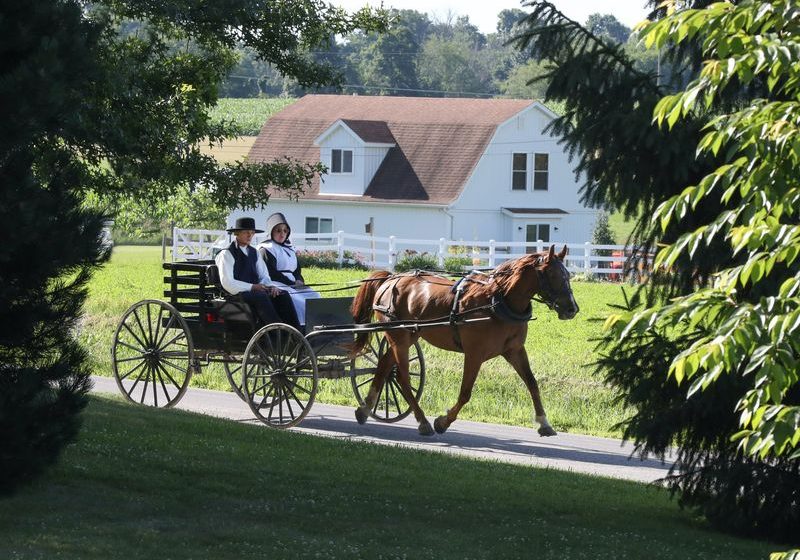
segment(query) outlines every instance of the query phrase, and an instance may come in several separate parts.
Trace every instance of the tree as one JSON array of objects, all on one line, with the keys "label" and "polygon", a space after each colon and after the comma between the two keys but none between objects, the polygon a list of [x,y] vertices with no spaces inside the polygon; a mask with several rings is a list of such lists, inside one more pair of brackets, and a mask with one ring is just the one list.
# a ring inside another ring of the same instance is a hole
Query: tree
[{"label": "tree", "polygon": [[605,14],[593,13],[587,19],[585,28],[596,36],[609,39],[617,43],[623,44],[627,42],[632,31],[626,26],[618,21],[616,17],[610,14]]},{"label": "tree", "polygon": [[[609,245],[616,244],[616,239],[614,233],[609,224],[609,214],[605,211],[601,211],[598,215],[593,231],[592,240],[592,244]],[[610,254],[608,253],[598,253],[601,254]]]},{"label": "tree", "polygon": [[498,14],[498,19],[496,27],[498,33],[505,38],[511,38],[515,33],[518,24],[527,16],[526,12],[518,8],[501,10]]},{"label": "tree", "polygon": [[237,65],[230,71],[221,87],[220,96],[238,98],[261,97],[279,97],[283,92],[283,78],[272,65],[259,59],[257,52],[252,49],[239,48],[236,52],[239,60]]},{"label": "tree", "polygon": [[789,1],[719,3],[700,0],[683,4],[700,10],[676,11],[665,3],[651,15],[664,20],[643,31],[666,59],[677,63],[678,73],[690,73],[696,80],[674,97],[653,74],[640,72],[623,50],[560,15],[549,2],[535,1],[526,31],[517,38],[517,45],[555,63],[548,75],[548,98],[564,101],[566,110],[550,129],[563,136],[585,180],[583,200],[618,208],[638,221],[633,236],[643,244],[643,255],[662,245],[650,285],[634,293],[627,306],[607,321],[610,328],[600,345],[599,373],[620,390],[620,399],[635,411],[623,429],[641,453],[663,454],[672,444],[678,447],[678,465],[666,483],[682,504],[699,508],[711,521],[728,530],[793,541],[799,521],[800,470],[794,449],[797,444],[797,336],[793,326],[797,304],[796,209],[797,161],[798,7]]},{"label": "tree", "polygon": [[436,35],[429,38],[423,46],[421,60],[418,65],[420,82],[424,87],[454,95],[461,93],[482,93],[489,90],[491,79],[490,72],[479,60],[473,47],[473,38],[464,32],[454,32],[451,38],[446,38]]},{"label": "tree", "polygon": [[515,98],[544,100],[546,94],[547,84],[543,79],[546,75],[547,71],[544,64],[535,60],[528,60],[525,64],[515,67],[510,74],[508,78],[499,84],[499,91],[505,95]]},{"label": "tree", "polygon": [[[694,40],[700,42],[705,59],[703,71],[683,91],[663,97],[653,112],[656,123],[669,129],[691,114],[709,115],[696,151],[719,158],[719,166],[660,205],[655,216],[663,228],[691,213],[704,201],[712,198],[721,208],[717,215],[660,250],[653,265],[669,268],[682,254],[691,258],[697,247],[721,240],[740,261],[721,266],[711,281],[693,292],[634,313],[613,316],[608,320],[619,340],[632,331],[674,330],[691,334],[691,343],[670,358],[669,373],[678,383],[689,382],[689,394],[713,390],[722,376],[744,377],[748,388],[736,405],[741,430],[734,435],[744,453],[768,461],[786,455],[797,464],[800,453],[800,226],[800,68],[800,7],[792,2],[775,0],[768,2],[743,1],[737,6],[719,3],[706,8],[675,13],[643,30],[646,43],[657,46]],[[719,110],[718,97],[730,86],[741,88],[766,85],[747,104]]]},{"label": "tree", "polygon": [[416,42],[415,35],[411,29],[402,25],[391,27],[386,33],[369,35],[361,44],[361,48],[351,58],[355,63],[361,83],[370,88],[371,93],[383,95],[390,94],[395,90],[413,90],[419,87],[416,70],[417,58],[421,45]]},{"label": "tree", "polygon": [[93,270],[107,257],[99,241],[104,216],[82,204],[89,193],[110,197],[135,197],[144,202],[161,202],[179,188],[202,185],[217,204],[251,207],[267,201],[267,185],[298,194],[320,168],[286,161],[248,166],[240,163],[221,165],[198,149],[201,141],[219,142],[234,133],[230,126],[211,122],[207,110],[215,103],[222,80],[236,62],[232,50],[237,44],[254,50],[283,74],[294,76],[302,85],[321,85],[338,79],[335,70],[306,58],[307,48],[359,28],[374,30],[385,26],[385,15],[365,9],[351,15],[322,3],[297,0],[255,4],[246,0],[233,0],[226,3],[134,0],[28,2],[9,0],[0,8],[0,106],[4,110],[0,147],[0,222],[7,246],[0,257],[0,484],[0,493],[9,493],[42,472],[76,436],[89,382],[85,356],[75,339],[87,283]]}]

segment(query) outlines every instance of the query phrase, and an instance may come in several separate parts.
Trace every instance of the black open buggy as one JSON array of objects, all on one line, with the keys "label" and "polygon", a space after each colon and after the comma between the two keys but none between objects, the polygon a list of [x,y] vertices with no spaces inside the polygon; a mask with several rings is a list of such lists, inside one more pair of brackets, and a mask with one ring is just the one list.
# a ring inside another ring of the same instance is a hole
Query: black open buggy
[{"label": "black open buggy", "polygon": [[[228,295],[219,284],[217,268],[213,261],[165,263],[164,295],[169,301],[141,300],[124,313],[116,330],[111,350],[114,376],[122,393],[132,402],[159,407],[173,407],[186,392],[192,375],[213,363],[221,363],[234,392],[244,400],[258,419],[272,427],[285,428],[297,425],[309,411],[315,399],[319,378],[334,379],[348,377],[360,407],[374,376],[378,359],[388,348],[381,334],[373,338],[369,351],[351,359],[346,348],[356,332],[387,330],[386,324],[354,325],[350,310],[350,296],[307,300],[307,335],[284,323],[258,325],[250,306],[239,297]],[[396,422],[410,413],[392,372],[371,412],[371,417],[384,422]],[[418,400],[424,388],[425,364],[421,348],[417,342],[410,350],[410,374],[413,391]]]}]

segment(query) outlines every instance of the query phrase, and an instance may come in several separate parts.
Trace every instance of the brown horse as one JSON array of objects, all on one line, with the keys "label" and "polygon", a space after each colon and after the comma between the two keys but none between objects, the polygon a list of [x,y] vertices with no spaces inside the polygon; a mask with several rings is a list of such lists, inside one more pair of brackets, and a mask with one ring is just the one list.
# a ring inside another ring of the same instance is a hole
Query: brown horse
[{"label": "brown horse", "polygon": [[[439,348],[464,353],[464,363],[461,387],[457,403],[434,422],[435,431],[443,434],[455,420],[462,407],[468,402],[481,365],[491,358],[502,356],[511,364],[530,392],[541,436],[557,435],[547,420],[536,380],[532,372],[524,345],[527,333],[527,323],[531,315],[531,299],[538,295],[543,303],[558,313],[559,320],[571,319],[580,311],[571,291],[568,272],[563,263],[567,250],[566,246],[558,255],[552,245],[548,251],[531,254],[503,263],[490,273],[472,273],[457,283],[432,273],[420,272],[392,275],[384,271],[375,272],[360,288],[350,309],[357,323],[368,323],[375,311],[380,322],[395,321],[421,321],[450,318],[449,324],[412,330],[408,329],[385,331],[390,348],[378,361],[377,370],[364,404],[356,410],[356,419],[363,424],[376,401],[389,373],[395,365],[399,385],[418,422],[419,434],[432,436],[433,430],[413,395],[409,380],[409,348],[420,337]],[[358,333],[352,354],[357,355],[368,343],[369,333]],[[480,317],[489,317],[484,321],[460,322]]]}]

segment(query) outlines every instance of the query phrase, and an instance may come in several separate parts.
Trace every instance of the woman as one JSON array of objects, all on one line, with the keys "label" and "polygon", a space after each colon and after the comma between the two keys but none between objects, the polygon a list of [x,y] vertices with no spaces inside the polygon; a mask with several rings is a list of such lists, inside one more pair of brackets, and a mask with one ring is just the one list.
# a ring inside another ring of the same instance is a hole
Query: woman
[{"label": "woman", "polygon": [[270,235],[270,239],[262,243],[258,247],[259,254],[266,263],[271,280],[290,294],[300,323],[305,327],[306,320],[305,318],[306,300],[321,297],[319,293],[312,290],[305,285],[296,253],[289,238],[291,230],[283,214],[275,213],[268,217],[266,230]]}]

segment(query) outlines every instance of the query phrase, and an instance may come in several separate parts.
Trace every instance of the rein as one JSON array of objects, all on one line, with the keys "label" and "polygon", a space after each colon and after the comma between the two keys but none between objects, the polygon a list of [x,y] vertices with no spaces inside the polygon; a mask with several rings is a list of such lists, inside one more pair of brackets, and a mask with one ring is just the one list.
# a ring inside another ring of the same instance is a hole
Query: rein
[{"label": "rein", "polygon": [[[369,278],[343,283],[325,283],[305,284],[306,287],[315,288],[325,286],[340,286],[340,287],[317,290],[320,293],[325,293],[349,290],[357,287],[361,284],[365,283],[378,281],[382,282],[405,276],[415,276],[419,277],[426,276],[432,276],[447,279],[444,275],[436,271],[431,271],[415,270],[408,272],[393,274],[387,277],[381,278]],[[473,273],[473,271],[461,275],[462,279]]]}]

